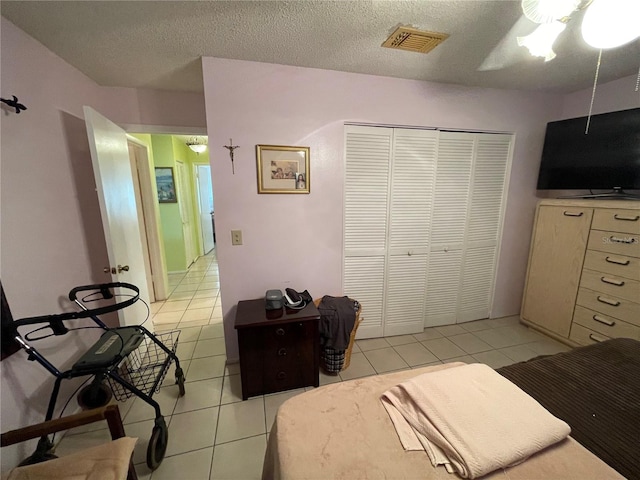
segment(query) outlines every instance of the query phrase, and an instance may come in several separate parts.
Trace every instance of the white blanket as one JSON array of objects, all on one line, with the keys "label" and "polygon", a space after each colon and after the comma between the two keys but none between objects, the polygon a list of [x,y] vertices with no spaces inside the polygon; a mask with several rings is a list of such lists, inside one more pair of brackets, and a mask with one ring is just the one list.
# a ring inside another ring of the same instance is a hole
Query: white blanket
[{"label": "white blanket", "polygon": [[499,469],[522,462],[535,453],[567,437],[571,428],[564,422],[553,416],[536,401],[512,383],[484,364],[470,364],[419,375],[388,390],[382,396],[382,401],[395,427],[403,447],[407,450],[425,450],[434,466],[443,465],[452,473],[452,467],[464,478],[475,478]]}]

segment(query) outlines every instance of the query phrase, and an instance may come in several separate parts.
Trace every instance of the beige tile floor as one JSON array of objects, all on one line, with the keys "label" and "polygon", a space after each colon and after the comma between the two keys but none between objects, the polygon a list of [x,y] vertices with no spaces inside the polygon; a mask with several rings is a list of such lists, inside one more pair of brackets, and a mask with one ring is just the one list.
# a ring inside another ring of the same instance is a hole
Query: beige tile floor
[{"label": "beige tile floor", "polygon": [[[191,480],[246,479],[260,478],[267,438],[278,407],[286,400],[306,390],[302,389],[256,397],[242,402],[239,369],[237,364],[226,365],[217,265],[215,253],[199,259],[186,274],[169,275],[173,291],[168,301],[152,305],[154,328],[158,331],[177,328],[181,331],[177,355],[186,374],[186,396],[179,398],[173,372],[169,372],[162,388],[153,397],[160,405],[169,427],[169,443],[165,459],[156,471],[150,472],[145,464],[146,448],[153,424],[154,412],[145,402],[135,397],[119,405],[124,419],[126,434],[140,437],[133,457],[140,479],[166,480],[183,479]],[[320,375],[321,385],[372,375],[452,361],[481,362],[496,368],[536,356],[564,351],[567,347],[519,324],[517,317],[506,317],[450,326],[429,328],[418,334],[355,341],[350,367],[336,376]],[[105,424],[95,424],[70,432],[63,438],[57,450],[58,455],[105,441],[109,439]]]}]

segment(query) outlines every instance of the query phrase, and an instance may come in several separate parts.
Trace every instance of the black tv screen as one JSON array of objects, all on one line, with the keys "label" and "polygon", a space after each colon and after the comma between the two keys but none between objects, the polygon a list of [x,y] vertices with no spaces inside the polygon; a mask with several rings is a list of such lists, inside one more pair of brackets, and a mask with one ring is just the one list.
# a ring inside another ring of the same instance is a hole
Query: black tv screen
[{"label": "black tv screen", "polygon": [[588,134],[584,134],[588,117],[549,122],[547,127],[537,187],[539,190],[588,189],[640,189],[640,108],[591,116]]}]

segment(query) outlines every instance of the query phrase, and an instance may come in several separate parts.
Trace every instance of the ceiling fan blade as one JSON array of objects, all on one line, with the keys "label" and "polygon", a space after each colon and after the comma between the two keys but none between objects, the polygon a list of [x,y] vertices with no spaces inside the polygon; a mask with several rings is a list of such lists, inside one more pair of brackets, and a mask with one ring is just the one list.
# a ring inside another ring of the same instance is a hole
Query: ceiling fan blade
[{"label": "ceiling fan blade", "polygon": [[529,35],[538,25],[522,15],[509,31],[492,50],[477,69],[479,71],[488,71],[499,70],[515,64],[530,58],[526,48],[518,46],[517,37]]}]

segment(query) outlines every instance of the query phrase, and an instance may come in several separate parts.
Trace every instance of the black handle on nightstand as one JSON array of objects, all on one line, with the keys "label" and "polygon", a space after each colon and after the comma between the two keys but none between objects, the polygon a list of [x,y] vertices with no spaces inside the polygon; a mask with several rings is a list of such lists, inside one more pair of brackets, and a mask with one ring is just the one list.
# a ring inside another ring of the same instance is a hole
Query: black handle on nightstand
[{"label": "black handle on nightstand", "polygon": [[279,336],[284,336],[285,334],[285,330],[283,328],[279,328],[274,332]]},{"label": "black handle on nightstand", "polygon": [[282,371],[280,371],[277,375],[277,379],[282,380],[286,378],[286,373]]},{"label": "black handle on nightstand", "polygon": [[278,355],[281,356],[286,356],[287,354],[286,349],[284,348],[280,348],[278,351]]}]

